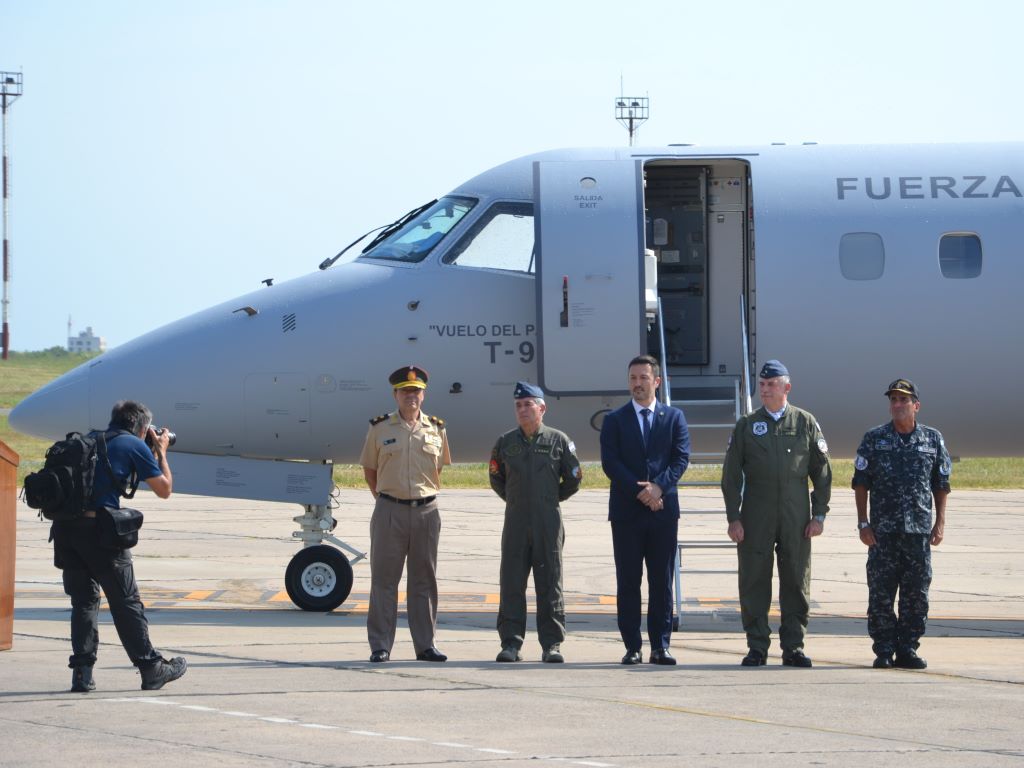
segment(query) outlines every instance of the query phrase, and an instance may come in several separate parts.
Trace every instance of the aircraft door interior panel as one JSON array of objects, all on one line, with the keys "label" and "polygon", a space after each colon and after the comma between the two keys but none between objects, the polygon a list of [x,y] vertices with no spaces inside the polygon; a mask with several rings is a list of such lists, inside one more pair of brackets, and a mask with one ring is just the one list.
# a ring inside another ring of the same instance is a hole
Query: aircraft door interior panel
[{"label": "aircraft door interior panel", "polygon": [[654,250],[657,259],[658,293],[662,301],[667,363],[674,366],[698,366],[708,364],[708,267],[706,193],[706,168],[693,166],[651,165],[646,170],[645,212],[646,240],[648,247]]}]

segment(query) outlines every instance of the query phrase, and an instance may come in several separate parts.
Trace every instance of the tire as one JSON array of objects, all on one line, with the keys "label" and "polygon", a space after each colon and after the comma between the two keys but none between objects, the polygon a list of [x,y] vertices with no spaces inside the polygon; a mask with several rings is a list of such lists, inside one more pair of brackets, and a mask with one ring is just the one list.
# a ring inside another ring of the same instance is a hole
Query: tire
[{"label": "tire", "polygon": [[353,584],[353,571],[351,565],[343,553],[332,547],[323,544],[302,549],[292,558],[287,567],[285,577],[286,591],[295,605],[306,611],[328,612],[340,606],[350,594]]}]

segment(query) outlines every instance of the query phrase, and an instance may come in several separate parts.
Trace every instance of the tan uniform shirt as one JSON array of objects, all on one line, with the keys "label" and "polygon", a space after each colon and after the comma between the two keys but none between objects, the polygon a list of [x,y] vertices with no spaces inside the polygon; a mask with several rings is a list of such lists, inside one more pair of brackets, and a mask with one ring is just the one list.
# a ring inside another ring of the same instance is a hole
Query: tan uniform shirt
[{"label": "tan uniform shirt", "polygon": [[399,499],[418,499],[435,495],[439,489],[439,477],[442,466],[452,464],[443,420],[422,413],[410,429],[397,411],[371,420],[360,460],[361,466],[377,472],[377,493],[384,493]]}]

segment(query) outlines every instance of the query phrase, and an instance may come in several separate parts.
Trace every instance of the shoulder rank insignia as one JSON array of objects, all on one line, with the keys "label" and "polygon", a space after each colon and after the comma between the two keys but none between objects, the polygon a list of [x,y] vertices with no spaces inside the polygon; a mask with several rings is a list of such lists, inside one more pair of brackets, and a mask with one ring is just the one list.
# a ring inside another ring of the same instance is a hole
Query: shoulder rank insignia
[{"label": "shoulder rank insignia", "polygon": [[440,418],[435,416],[429,415],[428,420],[433,424],[439,428],[444,428],[445,424],[444,420]]},{"label": "shoulder rank insignia", "polygon": [[388,419],[390,415],[386,413],[381,415],[380,415],[370,419],[369,421],[370,425],[376,425]]}]

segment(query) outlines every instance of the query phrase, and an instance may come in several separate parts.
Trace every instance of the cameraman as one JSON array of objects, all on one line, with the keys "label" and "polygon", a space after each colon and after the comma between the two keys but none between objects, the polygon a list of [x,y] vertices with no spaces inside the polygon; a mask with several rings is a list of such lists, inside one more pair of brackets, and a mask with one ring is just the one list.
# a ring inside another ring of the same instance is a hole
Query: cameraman
[{"label": "cameraman", "polygon": [[132,662],[140,671],[143,690],[155,690],[183,675],[188,667],[185,659],[178,657],[168,660],[155,651],[150,642],[147,622],[135,579],[130,550],[112,548],[101,540],[95,509],[118,508],[121,492],[134,478],[145,481],[159,498],[168,498],[172,491],[172,477],[166,454],[171,437],[169,430],[152,430],[152,414],[145,405],[132,401],[120,401],[114,405],[108,430],[105,434],[109,469],[100,449],[95,473],[92,509],[86,511],[83,517],[53,523],[50,536],[54,544],[54,565],[63,571],[64,590],[71,599],[71,637],[73,652],[68,662],[73,672],[71,691],[86,692],[96,689],[91,670],[96,661],[99,641],[98,620],[101,587],[108,602],[112,618],[123,646]]}]

